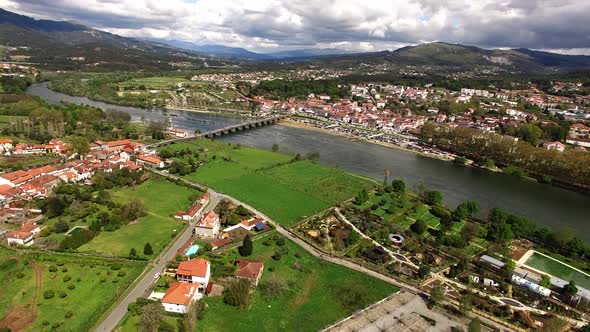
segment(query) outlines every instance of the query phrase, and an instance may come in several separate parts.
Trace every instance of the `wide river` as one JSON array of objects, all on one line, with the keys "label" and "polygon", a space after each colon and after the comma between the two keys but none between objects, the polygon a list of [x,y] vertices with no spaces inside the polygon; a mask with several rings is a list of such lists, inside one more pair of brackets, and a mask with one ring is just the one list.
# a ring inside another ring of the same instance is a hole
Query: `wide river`
[{"label": "wide river", "polygon": [[[590,196],[572,191],[471,167],[459,165],[361,141],[353,140],[323,132],[281,125],[274,125],[222,137],[223,141],[242,144],[270,150],[273,144],[278,144],[283,152],[296,153],[319,152],[321,163],[382,181],[385,168],[391,171],[390,178],[400,178],[411,186],[422,184],[427,188],[443,192],[447,204],[454,206],[463,201],[476,200],[483,209],[482,213],[487,213],[487,209],[497,207],[527,217],[541,225],[557,229],[567,227],[575,229],[577,236],[590,243]],[[176,111],[146,110],[97,102],[83,97],[74,97],[48,90],[46,82],[33,85],[26,91],[30,94],[39,96],[51,103],[58,103],[62,100],[79,104],[86,104],[105,109],[114,109],[128,112],[135,121],[149,120],[154,121],[170,120],[173,126],[191,130],[198,129],[205,131],[244,121],[243,119],[212,114]]]}]

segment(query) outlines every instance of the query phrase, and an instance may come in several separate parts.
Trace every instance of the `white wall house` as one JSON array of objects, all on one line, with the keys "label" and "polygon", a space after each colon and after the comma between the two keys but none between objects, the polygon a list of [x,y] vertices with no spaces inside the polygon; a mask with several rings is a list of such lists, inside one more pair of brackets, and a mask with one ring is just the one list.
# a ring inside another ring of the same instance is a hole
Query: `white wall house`
[{"label": "white wall house", "polygon": [[170,287],[161,300],[165,311],[182,314],[187,313],[189,307],[191,303],[199,299],[203,296],[204,287],[199,284],[194,284],[178,282],[174,282]]}]

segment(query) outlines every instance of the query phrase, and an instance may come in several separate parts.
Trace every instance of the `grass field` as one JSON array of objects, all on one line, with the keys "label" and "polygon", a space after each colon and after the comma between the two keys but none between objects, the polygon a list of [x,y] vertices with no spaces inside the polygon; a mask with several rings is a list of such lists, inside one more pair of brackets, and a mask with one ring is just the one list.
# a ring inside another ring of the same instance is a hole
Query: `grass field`
[{"label": "grass field", "polygon": [[181,77],[163,77],[155,76],[157,77],[138,78],[118,83],[117,85],[121,87],[133,87],[144,86],[148,89],[174,89],[177,83],[192,83],[192,82]]},{"label": "grass field", "polygon": [[[254,252],[248,259],[265,261],[265,270],[260,283],[270,278],[280,278],[289,281],[291,286],[289,290],[275,298],[269,299],[264,297],[259,285],[249,306],[242,309],[226,305],[221,298],[208,298],[204,300],[208,306],[205,311],[203,319],[197,323],[197,331],[315,331],[349,315],[355,311],[381,299],[398,290],[395,286],[343,267],[322,261],[314,257],[292,242],[286,241],[287,253],[278,261],[270,257],[280,247],[270,238],[254,241]],[[238,256],[236,249],[222,259],[228,265]],[[362,288],[362,294],[353,301],[349,301],[349,295]],[[219,265],[224,263],[213,261],[213,277]]]},{"label": "grass field", "polygon": [[[80,331],[89,330],[102,314],[137,276],[144,268],[143,263],[115,262],[96,258],[80,257],[63,254],[37,254],[21,255],[6,249],[0,249],[0,280],[3,286],[0,301],[0,326],[7,326],[13,330],[42,331],[58,330],[63,331]],[[47,300],[44,296],[45,291],[52,291],[56,294]],[[114,265],[119,265],[119,270],[114,270]],[[64,297],[60,296],[60,292],[65,293]],[[50,271],[51,265],[56,271]]]},{"label": "grass field", "polygon": [[531,257],[526,260],[525,264],[531,267],[545,272],[566,281],[574,280],[576,284],[586,289],[590,290],[590,277],[571,268],[555,260],[546,257],[535,252]]},{"label": "grass field", "polygon": [[355,196],[363,187],[368,189],[373,186],[373,182],[365,178],[353,175],[337,169],[327,167],[308,161],[291,162],[291,156],[248,147],[238,147],[220,141],[196,140],[188,143],[176,144],[165,149],[183,150],[187,148],[200,151],[198,159],[204,164],[195,172],[184,177],[205,184],[217,190],[230,195],[255,207],[285,226],[290,226],[301,217],[309,216]]},{"label": "grass field", "polygon": [[177,210],[186,210],[192,202],[190,198],[200,192],[173,183],[160,178],[153,178],[136,187],[130,187],[120,188],[112,191],[113,198],[116,202],[125,203],[137,198],[142,200],[149,214],[139,219],[138,223],[125,225],[113,232],[104,231],[91,241],[79,248],[79,251],[88,252],[95,252],[120,256],[127,256],[131,248],[135,248],[140,256],[143,256],[143,247],[148,241],[152,245],[155,256],[167,245],[173,235],[181,231],[186,225],[182,222],[172,217]]}]

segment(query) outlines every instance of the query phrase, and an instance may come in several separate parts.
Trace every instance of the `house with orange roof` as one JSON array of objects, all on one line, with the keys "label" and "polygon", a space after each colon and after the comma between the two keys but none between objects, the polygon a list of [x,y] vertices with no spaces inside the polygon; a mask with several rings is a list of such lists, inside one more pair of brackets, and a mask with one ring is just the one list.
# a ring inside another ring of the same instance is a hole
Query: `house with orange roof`
[{"label": "house with orange roof", "polygon": [[209,281],[211,273],[211,268],[210,263],[208,260],[201,258],[196,258],[194,259],[190,259],[187,261],[182,261],[179,266],[176,272],[176,279],[181,282],[188,283],[202,284],[206,285]]},{"label": "house with orange roof", "polygon": [[192,221],[196,218],[198,214],[202,212],[203,208],[208,204],[209,200],[209,193],[204,193],[198,200],[194,202],[192,206],[186,211],[176,211],[175,218],[184,220],[188,221]]},{"label": "house with orange roof", "polygon": [[161,301],[165,311],[184,314],[188,312],[188,309],[191,303],[199,299],[203,296],[205,285],[179,282],[174,282],[162,298]]},{"label": "house with orange roof", "polygon": [[218,214],[213,211],[209,211],[203,216],[201,218],[195,225],[193,232],[194,235],[204,237],[215,237],[219,233],[220,229],[220,219]]},{"label": "house with orange roof", "polygon": [[18,230],[14,231],[9,231],[7,234],[7,240],[9,247],[10,245],[25,246],[29,246],[33,244],[34,242],[34,234],[31,232],[26,232]]},{"label": "house with orange roof", "polygon": [[234,263],[237,269],[235,273],[236,278],[246,279],[250,281],[252,285],[256,287],[262,275],[264,268],[264,263],[262,262],[243,259],[238,259]]},{"label": "house with orange roof", "polygon": [[137,156],[137,160],[136,161],[138,164],[153,168],[163,168],[164,166],[164,162],[156,155],[151,155],[141,154]]}]

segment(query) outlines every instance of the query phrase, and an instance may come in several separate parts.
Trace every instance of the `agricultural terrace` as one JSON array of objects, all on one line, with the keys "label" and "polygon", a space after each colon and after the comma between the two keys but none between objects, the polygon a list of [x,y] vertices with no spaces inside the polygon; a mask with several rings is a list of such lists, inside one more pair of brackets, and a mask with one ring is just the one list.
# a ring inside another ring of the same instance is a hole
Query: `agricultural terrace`
[{"label": "agricultural terrace", "polygon": [[117,83],[118,88],[125,90],[128,89],[137,89],[141,90],[152,89],[161,90],[163,89],[168,90],[172,90],[176,89],[178,83],[187,84],[194,84],[194,82],[181,77],[176,77],[157,76],[153,77],[139,78],[134,78],[129,80]]},{"label": "agricultural terrace", "polygon": [[128,256],[131,248],[135,248],[139,257],[144,257],[143,250],[145,243],[149,242],[153,248],[153,255],[146,257],[149,258],[155,256],[168,244],[172,237],[185,227],[184,223],[173,218],[176,211],[186,209],[198,197],[203,194],[196,190],[182,186],[158,177],[152,177],[147,181],[135,187],[126,187],[114,189],[110,191],[114,201],[118,203],[127,203],[140,198],[148,214],[134,222],[121,226],[118,230],[111,232],[102,232],[91,241],[79,248],[79,251],[99,253],[120,256]]},{"label": "agricultural terrace", "polygon": [[184,163],[201,164],[193,173],[189,171],[183,176],[190,180],[206,184],[216,190],[228,194],[257,208],[282,225],[290,226],[302,217],[312,215],[353,197],[359,190],[372,188],[375,184],[371,180],[336,169],[323,166],[308,160],[296,160],[291,156],[253,148],[225,143],[220,141],[201,139],[160,148],[159,153]]},{"label": "agricultural terrace", "polygon": [[590,289],[590,278],[587,274],[580,272],[557,260],[535,252],[525,261],[525,265],[546,273],[566,281],[574,280],[577,286],[578,285],[586,289]]},{"label": "agricultural terrace", "polygon": [[138,262],[118,261],[56,253],[37,253],[21,254],[1,247],[0,252],[0,281],[4,287],[0,299],[0,327],[7,327],[13,331],[51,331],[55,330],[84,331],[90,330],[93,325],[118,297],[143,270],[145,264]]},{"label": "agricultural terrace", "polygon": [[[197,331],[252,331],[256,330],[271,331],[285,330],[290,331],[312,331],[317,330],[399,290],[394,286],[344,267],[322,261],[308,253],[303,249],[278,234],[273,234],[254,241],[253,252],[247,259],[263,261],[265,266],[261,280],[247,307],[239,308],[225,304],[222,297],[210,297],[203,299],[207,305],[202,320],[197,323]],[[233,276],[235,269],[232,263],[240,256],[235,248],[222,257],[216,256],[207,257],[212,263],[213,282],[223,284],[225,277]],[[264,291],[270,281],[285,287],[272,287],[273,291]]]},{"label": "agricultural terrace", "polygon": [[0,129],[3,129],[7,127],[13,122],[19,119],[26,119],[29,117],[23,116],[4,115],[0,115]]}]

